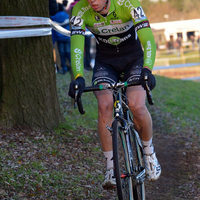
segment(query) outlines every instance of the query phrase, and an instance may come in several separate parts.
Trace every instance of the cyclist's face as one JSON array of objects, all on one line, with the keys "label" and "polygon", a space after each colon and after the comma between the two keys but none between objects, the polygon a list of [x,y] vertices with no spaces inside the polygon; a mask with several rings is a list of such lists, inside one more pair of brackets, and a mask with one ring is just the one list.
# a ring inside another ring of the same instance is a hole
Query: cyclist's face
[{"label": "cyclist's face", "polygon": [[107,0],[87,0],[90,5],[91,6],[93,10],[97,12],[102,10],[102,9],[105,5]]}]

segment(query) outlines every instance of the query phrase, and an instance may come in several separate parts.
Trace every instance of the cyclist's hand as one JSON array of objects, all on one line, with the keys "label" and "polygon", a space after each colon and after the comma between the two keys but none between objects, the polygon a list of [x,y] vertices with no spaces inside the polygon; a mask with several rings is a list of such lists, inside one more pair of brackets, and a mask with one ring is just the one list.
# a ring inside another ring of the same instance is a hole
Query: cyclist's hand
[{"label": "cyclist's hand", "polygon": [[156,80],[154,76],[148,68],[143,68],[141,74],[141,83],[143,88],[145,89],[145,83],[144,76],[147,75],[148,77],[148,85],[151,91],[152,90],[153,90],[156,85]]},{"label": "cyclist's hand", "polygon": [[72,98],[74,99],[75,97],[75,85],[79,86],[78,87],[79,92],[78,93],[78,97],[82,97],[81,96],[84,90],[85,86],[85,79],[83,77],[79,77],[75,80],[74,80],[70,83],[68,95]]}]

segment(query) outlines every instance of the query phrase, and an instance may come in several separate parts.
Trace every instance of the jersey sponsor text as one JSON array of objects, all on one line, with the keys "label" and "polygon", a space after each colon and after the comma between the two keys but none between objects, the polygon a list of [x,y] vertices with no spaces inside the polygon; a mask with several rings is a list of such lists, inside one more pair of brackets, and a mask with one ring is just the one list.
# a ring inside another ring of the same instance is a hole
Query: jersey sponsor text
[{"label": "jersey sponsor text", "polygon": [[77,49],[74,49],[75,54],[75,58],[76,62],[75,60],[76,66],[76,71],[81,71],[81,61],[83,53],[82,52],[80,49],[76,48]]},{"label": "jersey sponsor text", "polygon": [[98,35],[110,35],[123,33],[129,30],[133,25],[132,19],[131,21],[125,22],[127,23],[113,25],[103,26],[105,27],[100,27],[97,29],[91,28],[93,27],[88,27],[88,29],[92,32],[97,34]]}]

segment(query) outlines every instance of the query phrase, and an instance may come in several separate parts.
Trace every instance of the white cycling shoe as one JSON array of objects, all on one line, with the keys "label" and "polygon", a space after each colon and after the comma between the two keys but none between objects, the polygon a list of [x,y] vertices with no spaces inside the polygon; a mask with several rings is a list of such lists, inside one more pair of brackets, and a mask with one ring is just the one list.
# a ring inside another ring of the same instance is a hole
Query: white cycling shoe
[{"label": "white cycling shoe", "polygon": [[144,155],[144,159],[146,174],[149,181],[153,181],[157,180],[160,176],[161,172],[161,167],[156,157],[155,153],[154,153],[150,155]]},{"label": "white cycling shoe", "polygon": [[115,187],[116,187],[116,179],[114,177],[114,169],[112,168],[107,170],[105,175],[105,179],[102,185],[103,188],[106,189],[111,189]]}]

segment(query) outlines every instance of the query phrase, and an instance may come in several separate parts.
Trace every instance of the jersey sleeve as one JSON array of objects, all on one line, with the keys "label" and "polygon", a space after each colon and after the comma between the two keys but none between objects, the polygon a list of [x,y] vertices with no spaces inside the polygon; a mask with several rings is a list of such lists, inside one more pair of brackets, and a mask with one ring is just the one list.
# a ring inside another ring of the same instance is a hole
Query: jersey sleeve
[{"label": "jersey sleeve", "polygon": [[144,65],[142,66],[146,67],[151,68],[149,69],[153,70],[154,62],[155,62],[156,52],[156,45],[153,34],[150,28],[146,28],[146,29],[139,30],[138,32],[138,36],[141,42],[144,49]]},{"label": "jersey sleeve", "polygon": [[132,17],[135,28],[136,31],[139,39],[143,47],[144,51],[144,66],[142,67],[147,67],[151,69],[152,70],[154,65],[156,53],[156,45],[154,37],[148,20],[145,14],[139,1],[137,0],[132,0],[129,2],[131,2],[133,6],[130,13]]},{"label": "jersey sleeve", "polygon": [[71,65],[73,74],[75,79],[79,77],[79,76],[83,76],[84,62],[84,53],[85,35],[85,26],[84,19],[78,14],[80,9],[79,3],[77,3],[74,7],[72,11],[72,17],[70,21],[71,25]]}]

